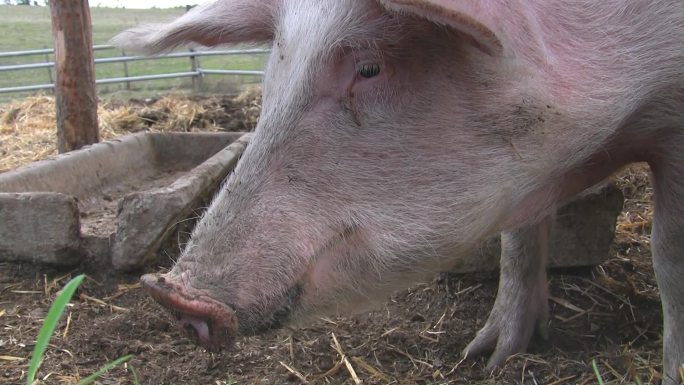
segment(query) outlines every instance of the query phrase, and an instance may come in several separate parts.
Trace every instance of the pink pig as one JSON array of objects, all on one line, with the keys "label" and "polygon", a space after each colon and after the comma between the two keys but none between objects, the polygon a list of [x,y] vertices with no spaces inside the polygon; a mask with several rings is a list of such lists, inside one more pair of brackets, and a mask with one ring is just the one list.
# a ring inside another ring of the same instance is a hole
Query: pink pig
[{"label": "pink pig", "polygon": [[680,384],[679,370],[684,362],[684,0],[225,0],[197,8],[168,25],[143,26],[124,32],[115,41],[153,54],[188,42],[209,46],[237,43],[272,44],[263,84],[263,111],[251,144],[193,233],[191,241],[171,271],[163,276],[144,275],[142,282],[152,296],[176,315],[179,325],[207,349],[226,347],[238,333],[252,334],[330,313],[358,312],[397,289],[445,269],[489,236],[504,231],[500,290],[487,323],[463,352],[469,356],[491,351],[490,367],[501,365],[509,355],[525,350],[534,330],[543,332],[547,321],[546,241],[554,208],[632,162],[648,162],[653,172],[656,198],[652,243],[654,266],[661,293],[664,316],[664,385]]}]

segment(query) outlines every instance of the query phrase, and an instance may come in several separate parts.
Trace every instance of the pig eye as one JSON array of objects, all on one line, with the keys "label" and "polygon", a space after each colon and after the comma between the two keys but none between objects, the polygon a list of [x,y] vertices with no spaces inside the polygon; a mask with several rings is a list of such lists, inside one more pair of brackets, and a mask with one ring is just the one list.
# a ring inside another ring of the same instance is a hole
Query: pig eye
[{"label": "pig eye", "polygon": [[371,78],[377,76],[380,72],[380,65],[376,63],[366,63],[368,64],[363,64],[359,67],[358,72],[359,75],[364,78]]}]

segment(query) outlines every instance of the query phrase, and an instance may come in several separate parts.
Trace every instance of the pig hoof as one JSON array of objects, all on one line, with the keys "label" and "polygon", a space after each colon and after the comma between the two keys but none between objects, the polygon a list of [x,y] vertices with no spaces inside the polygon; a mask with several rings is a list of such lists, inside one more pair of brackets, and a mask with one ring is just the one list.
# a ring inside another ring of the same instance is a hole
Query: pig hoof
[{"label": "pig hoof", "polygon": [[487,368],[491,370],[503,366],[509,356],[525,351],[530,340],[535,332],[544,339],[548,339],[548,305],[545,295],[543,299],[536,295],[514,295],[509,292],[500,292],[493,309],[485,325],[462,353],[464,357],[474,357],[493,352],[487,364]]}]

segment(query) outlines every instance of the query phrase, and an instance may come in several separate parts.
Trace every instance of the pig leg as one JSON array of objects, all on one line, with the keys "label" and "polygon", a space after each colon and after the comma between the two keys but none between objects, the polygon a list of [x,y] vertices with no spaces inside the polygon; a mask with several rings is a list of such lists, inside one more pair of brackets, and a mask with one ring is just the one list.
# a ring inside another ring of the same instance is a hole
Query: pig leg
[{"label": "pig leg", "polygon": [[684,167],[678,167],[666,162],[660,164],[652,164],[654,179],[655,196],[654,203],[655,208],[654,221],[652,232],[652,249],[654,270],[660,291],[664,318],[663,341],[663,385],[679,385],[681,380],[680,373],[684,365]]},{"label": "pig leg", "polygon": [[524,226],[516,230],[504,232],[501,237],[502,243],[501,266],[498,293],[493,308],[485,325],[477,334],[473,341],[464,350],[463,354],[470,357],[493,351],[487,366],[492,368],[501,366],[510,355],[524,351],[536,329],[545,339],[547,335],[548,307],[548,287],[546,271],[546,261],[548,252],[550,231],[554,215],[549,215],[538,223]]}]

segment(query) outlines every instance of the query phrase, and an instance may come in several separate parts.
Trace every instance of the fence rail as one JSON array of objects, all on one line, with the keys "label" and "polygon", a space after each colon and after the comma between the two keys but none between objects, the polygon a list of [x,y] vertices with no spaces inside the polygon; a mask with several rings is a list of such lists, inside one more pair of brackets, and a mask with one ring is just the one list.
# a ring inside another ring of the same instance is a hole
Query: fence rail
[{"label": "fence rail", "polygon": [[[94,59],[95,64],[123,63],[124,77],[97,79],[95,84],[103,84],[126,83],[128,89],[131,82],[178,78],[192,78],[194,87],[196,91],[201,78],[207,75],[225,75],[262,76],[264,71],[254,70],[226,70],[201,68],[198,57],[261,54],[267,54],[271,50],[262,48],[253,48],[251,49],[213,50],[190,50],[182,52],[175,52],[151,57],[141,56],[127,56],[122,50],[122,56]],[[191,71],[134,76],[128,76],[127,63],[135,61],[167,59],[172,58],[189,58]],[[17,71],[35,69],[47,69],[50,83],[18,86],[0,88],[0,93],[24,92],[40,90],[53,89],[54,85],[52,73],[55,64],[52,60],[38,63],[5,65],[0,65],[0,72]],[[19,57],[54,54],[54,49],[39,49],[34,50],[7,52],[0,52],[0,58]],[[102,50],[115,49],[116,47],[109,45],[97,45],[93,46],[94,51]]]},{"label": "fence rail", "polygon": [[[54,54],[54,49],[50,48],[44,49],[28,50],[20,51],[16,51],[0,52],[0,58],[10,57],[29,56],[49,54]],[[115,46],[109,45],[94,45],[93,47],[94,51],[117,48]]]}]

